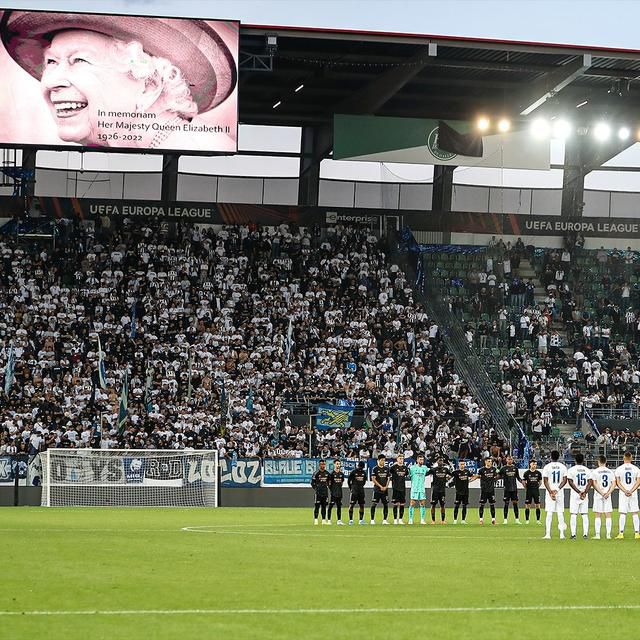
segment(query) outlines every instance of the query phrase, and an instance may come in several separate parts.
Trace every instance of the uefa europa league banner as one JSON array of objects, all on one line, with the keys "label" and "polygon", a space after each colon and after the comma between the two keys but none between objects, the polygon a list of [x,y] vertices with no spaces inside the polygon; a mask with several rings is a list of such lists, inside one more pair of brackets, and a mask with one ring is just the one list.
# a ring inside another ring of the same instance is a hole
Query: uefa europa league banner
[{"label": "uefa europa league banner", "polygon": [[[440,149],[438,143],[439,120],[431,119],[346,115],[336,114],[334,118],[334,139],[333,160],[347,160],[425,164],[435,164],[459,166],[550,170],[550,140],[535,140],[527,130],[516,130],[506,133],[482,135],[482,157],[465,156]],[[446,124],[461,134],[466,134],[473,130],[470,122],[446,120]]]},{"label": "uefa europa league banner", "polygon": [[239,23],[230,21],[37,11],[0,10],[0,145],[32,145],[48,148],[148,151],[178,150],[187,152],[230,153],[237,151],[237,96]]}]

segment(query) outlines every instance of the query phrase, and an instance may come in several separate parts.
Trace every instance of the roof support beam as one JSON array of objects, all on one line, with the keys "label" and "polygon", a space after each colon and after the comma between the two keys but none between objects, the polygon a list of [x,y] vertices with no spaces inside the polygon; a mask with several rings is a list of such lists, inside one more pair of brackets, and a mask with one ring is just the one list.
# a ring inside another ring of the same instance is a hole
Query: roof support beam
[{"label": "roof support beam", "polygon": [[386,104],[390,99],[427,66],[428,62],[429,51],[427,47],[422,47],[401,66],[395,67],[380,75],[357,93],[336,106],[333,113],[348,113],[373,114]]},{"label": "roof support beam", "polygon": [[177,199],[179,164],[180,153],[168,153],[163,155],[162,181],[161,184],[161,200],[167,202],[175,202]]},{"label": "roof support beam", "polygon": [[584,71],[590,67],[592,63],[592,58],[590,54],[584,54],[575,60],[564,65],[556,70],[546,74],[532,85],[517,101],[521,108],[520,115],[527,116],[549,99],[553,97],[577,78],[582,75]]},{"label": "roof support beam", "polygon": [[565,218],[581,218],[584,206],[584,179],[592,171],[597,170],[605,163],[635,143],[631,136],[628,140],[622,141],[616,138],[607,144],[597,142],[587,136],[576,136],[565,140],[565,154],[561,214]]},{"label": "roof support beam", "polygon": [[323,125],[313,126],[306,126],[302,128],[300,166],[298,192],[298,205],[317,206],[319,201],[320,167],[322,159],[328,157],[333,147],[333,126],[331,122]]}]

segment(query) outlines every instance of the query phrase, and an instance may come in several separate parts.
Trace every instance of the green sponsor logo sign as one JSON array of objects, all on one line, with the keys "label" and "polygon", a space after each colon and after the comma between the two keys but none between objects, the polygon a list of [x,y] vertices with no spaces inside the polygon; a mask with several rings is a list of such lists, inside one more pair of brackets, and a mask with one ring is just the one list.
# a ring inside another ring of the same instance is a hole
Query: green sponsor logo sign
[{"label": "green sponsor logo sign", "polygon": [[438,131],[439,127],[435,126],[429,133],[427,139],[427,147],[430,154],[435,158],[441,161],[448,161],[454,159],[457,155],[457,154],[442,150],[438,146]]}]

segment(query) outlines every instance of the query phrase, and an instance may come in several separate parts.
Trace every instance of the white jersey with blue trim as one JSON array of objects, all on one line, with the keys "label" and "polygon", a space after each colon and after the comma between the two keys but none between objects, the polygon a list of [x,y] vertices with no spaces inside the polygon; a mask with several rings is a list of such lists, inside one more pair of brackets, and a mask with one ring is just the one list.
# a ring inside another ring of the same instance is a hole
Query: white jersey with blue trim
[{"label": "white jersey with blue trim", "polygon": [[562,482],[567,475],[567,467],[562,463],[558,461],[549,463],[542,469],[542,475],[543,479],[546,478],[550,489],[556,491],[558,490]]},{"label": "white jersey with blue trim", "polygon": [[625,464],[621,465],[616,469],[615,474],[618,484],[624,491],[631,491],[640,476],[640,468],[630,462]]}]

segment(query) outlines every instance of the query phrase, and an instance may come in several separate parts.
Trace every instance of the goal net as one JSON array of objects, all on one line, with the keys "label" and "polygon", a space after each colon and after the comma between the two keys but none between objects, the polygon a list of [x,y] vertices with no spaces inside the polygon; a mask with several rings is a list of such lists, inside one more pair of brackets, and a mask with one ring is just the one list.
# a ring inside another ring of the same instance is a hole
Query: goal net
[{"label": "goal net", "polygon": [[131,450],[83,449],[49,449],[42,456],[42,494],[41,505],[46,506],[134,506],[215,507],[218,503],[218,459],[216,451]]}]

